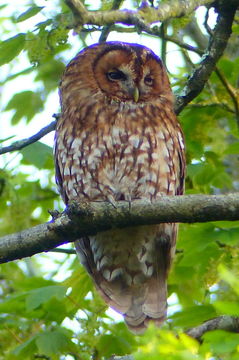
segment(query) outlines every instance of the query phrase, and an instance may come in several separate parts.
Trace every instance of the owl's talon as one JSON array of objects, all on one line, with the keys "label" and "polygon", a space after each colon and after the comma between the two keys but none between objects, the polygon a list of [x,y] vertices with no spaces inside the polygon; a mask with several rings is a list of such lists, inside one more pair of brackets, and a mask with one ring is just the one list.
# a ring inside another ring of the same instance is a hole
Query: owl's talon
[{"label": "owl's talon", "polygon": [[52,219],[51,221],[55,221],[60,215],[60,212],[57,210],[48,210],[48,213],[51,215]]},{"label": "owl's talon", "polygon": [[116,210],[117,207],[117,203],[113,197],[107,197],[106,201],[110,203]]},{"label": "owl's talon", "polygon": [[128,210],[131,211],[131,206],[132,200],[131,196],[127,196],[126,195],[125,200],[128,204]]},{"label": "owl's talon", "polygon": [[132,203],[130,199],[128,202],[127,200],[128,204],[128,209],[130,213],[131,210],[131,203]]}]

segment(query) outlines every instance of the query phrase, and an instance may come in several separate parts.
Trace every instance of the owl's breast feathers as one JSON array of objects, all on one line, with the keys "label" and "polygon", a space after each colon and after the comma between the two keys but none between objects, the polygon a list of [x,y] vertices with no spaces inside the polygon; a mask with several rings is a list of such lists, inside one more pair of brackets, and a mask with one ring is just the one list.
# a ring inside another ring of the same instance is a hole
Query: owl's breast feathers
[{"label": "owl's breast feathers", "polygon": [[108,106],[92,102],[91,106],[84,105],[74,111],[64,113],[58,124],[56,133],[57,163],[59,174],[58,182],[60,186],[60,190],[65,192],[64,198],[71,200],[75,198],[93,201],[102,200],[116,201],[121,200],[129,200],[146,197],[152,200],[163,194],[172,195],[181,194],[183,187],[183,141],[181,131],[174,114],[166,104],[162,109],[152,104],[140,105],[132,111],[130,106],[114,105]]}]

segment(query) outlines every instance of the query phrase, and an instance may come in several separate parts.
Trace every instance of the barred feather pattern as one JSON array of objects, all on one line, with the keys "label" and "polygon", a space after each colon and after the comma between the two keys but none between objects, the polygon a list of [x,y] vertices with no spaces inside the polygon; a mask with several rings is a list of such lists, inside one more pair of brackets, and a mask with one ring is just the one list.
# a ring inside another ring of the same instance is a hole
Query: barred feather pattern
[{"label": "barred feather pattern", "polygon": [[[80,52],[68,65],[62,79],[60,90],[62,113],[57,125],[55,143],[56,180],[63,199],[66,204],[74,200],[81,201],[108,201],[117,207],[117,201],[122,200],[130,202],[135,199],[145,199],[153,201],[164,195],[179,195],[183,193],[185,163],[183,137],[181,129],[173,110],[173,99],[166,72],[159,58],[150,50],[140,45],[114,42],[102,44],[96,44]],[[78,240],[75,245],[81,261],[92,278],[99,292],[109,306],[122,314],[128,327],[135,333],[143,332],[151,319],[159,327],[166,317],[167,303],[167,276],[174,255],[177,232],[177,224],[163,224],[111,230]],[[108,73],[116,72],[121,79],[109,79]],[[148,86],[145,78],[153,77],[153,86]],[[135,88],[139,90],[138,99],[135,93]]]}]

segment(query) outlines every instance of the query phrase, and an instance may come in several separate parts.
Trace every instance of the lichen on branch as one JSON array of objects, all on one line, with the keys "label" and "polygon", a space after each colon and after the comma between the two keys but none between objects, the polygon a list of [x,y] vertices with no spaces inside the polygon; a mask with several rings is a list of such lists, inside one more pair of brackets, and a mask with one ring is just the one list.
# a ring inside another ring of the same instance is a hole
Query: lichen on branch
[{"label": "lichen on branch", "polygon": [[116,228],[123,228],[135,226],[149,225],[168,222],[181,222],[188,223],[227,220],[239,220],[239,194],[231,194],[229,195],[195,195],[173,196],[163,196],[158,200],[152,203],[144,200],[135,200],[131,202],[130,207],[128,202],[119,201],[116,208],[107,202],[74,203],[69,206],[62,214],[54,215],[52,222],[42,224],[15,234],[5,236],[0,239],[0,263],[27,257],[41,252],[50,250],[65,243],[72,242],[82,237],[93,235],[99,232],[110,230]]}]

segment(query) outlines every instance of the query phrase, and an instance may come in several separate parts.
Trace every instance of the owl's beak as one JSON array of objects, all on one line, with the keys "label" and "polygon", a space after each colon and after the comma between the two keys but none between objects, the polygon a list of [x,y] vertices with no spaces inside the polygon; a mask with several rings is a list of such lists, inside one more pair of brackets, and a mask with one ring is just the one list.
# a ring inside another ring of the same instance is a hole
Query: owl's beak
[{"label": "owl's beak", "polygon": [[137,86],[136,85],[133,91],[133,98],[136,103],[138,102],[139,98],[139,90]]}]

